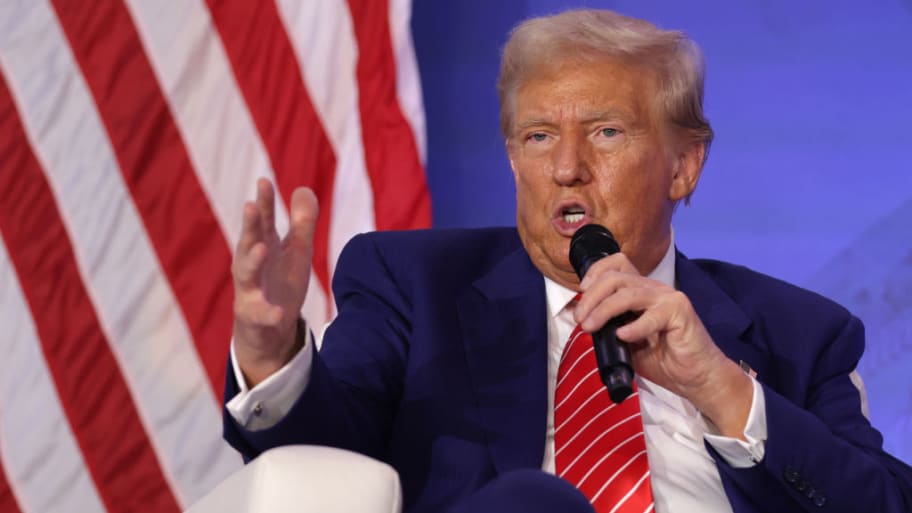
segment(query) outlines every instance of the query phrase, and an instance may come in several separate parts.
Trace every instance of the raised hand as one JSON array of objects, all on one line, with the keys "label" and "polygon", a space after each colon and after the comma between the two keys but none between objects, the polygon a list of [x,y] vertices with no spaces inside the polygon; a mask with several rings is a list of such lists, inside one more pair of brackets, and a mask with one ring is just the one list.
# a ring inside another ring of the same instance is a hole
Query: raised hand
[{"label": "raised hand", "polygon": [[235,353],[247,384],[253,387],[287,363],[301,347],[304,341],[296,339],[296,324],[308,288],[313,251],[313,235],[318,213],[317,198],[311,190],[303,187],[293,191],[290,208],[290,228],[284,238],[280,238],[275,226],[275,193],[269,180],[262,178],[257,181],[256,201],[244,204],[243,225],[234,256],[232,268],[234,283],[234,337]]}]

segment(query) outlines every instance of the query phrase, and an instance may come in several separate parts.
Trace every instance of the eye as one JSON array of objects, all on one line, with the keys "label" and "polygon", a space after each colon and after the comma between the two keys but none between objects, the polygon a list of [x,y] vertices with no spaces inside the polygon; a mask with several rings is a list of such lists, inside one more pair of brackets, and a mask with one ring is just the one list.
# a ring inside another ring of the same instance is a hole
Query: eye
[{"label": "eye", "polygon": [[545,133],[539,132],[535,132],[530,134],[527,138],[532,141],[537,142],[542,142],[546,140],[547,136]]},{"label": "eye", "polygon": [[610,138],[615,136],[619,134],[618,130],[614,128],[604,128],[600,130],[600,134],[606,137]]}]

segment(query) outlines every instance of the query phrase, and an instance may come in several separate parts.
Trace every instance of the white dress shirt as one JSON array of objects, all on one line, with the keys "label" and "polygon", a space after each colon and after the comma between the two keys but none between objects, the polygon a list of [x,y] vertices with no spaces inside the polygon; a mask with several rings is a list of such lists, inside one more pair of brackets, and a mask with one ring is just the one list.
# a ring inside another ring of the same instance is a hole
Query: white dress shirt
[{"label": "white dress shirt", "polygon": [[[750,467],[763,458],[767,433],[763,390],[754,379],[754,395],[745,433],[748,442],[717,435],[715,429],[690,402],[656,384],[637,376],[643,422],[656,513],[694,513],[731,512],[715,462],[704,447],[704,440],[711,444],[733,467]],[[273,426],[284,417],[308,384],[315,340],[311,340],[288,364],[252,389],[245,383],[232,347],[231,359],[240,392],[226,404],[228,411],[239,424],[250,430],[260,430]],[[548,309],[548,414],[545,452],[542,469],[554,473],[554,440],[553,405],[560,355],[575,325],[569,305],[576,293],[544,278]],[[675,283],[675,253],[673,241],[659,265],[648,277],[670,285]]]},{"label": "white dress shirt", "polygon": [[[641,408],[655,509],[657,513],[719,513],[732,511],[724,491],[715,461],[709,454],[704,444],[704,440],[710,443],[731,466],[743,468],[753,466],[763,458],[767,432],[763,389],[754,379],[754,396],[745,432],[748,442],[717,435],[715,428],[691,403],[666,389],[641,377],[636,376]],[[545,285],[548,309],[548,387],[549,400],[545,455],[542,469],[554,473],[554,439],[553,404],[560,357],[575,325],[571,302],[577,293],[545,278]],[[675,250],[672,242],[662,260],[648,277],[669,285],[675,284]]]}]

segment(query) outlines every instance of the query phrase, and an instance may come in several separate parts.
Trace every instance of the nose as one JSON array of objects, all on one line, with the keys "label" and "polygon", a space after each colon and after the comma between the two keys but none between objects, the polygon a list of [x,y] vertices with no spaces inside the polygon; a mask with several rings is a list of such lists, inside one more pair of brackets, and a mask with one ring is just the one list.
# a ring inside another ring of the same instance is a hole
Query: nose
[{"label": "nose", "polygon": [[553,176],[556,183],[566,186],[576,185],[588,182],[591,178],[591,171],[585,153],[585,141],[576,135],[566,134],[559,139],[554,147],[553,159],[554,171]]}]

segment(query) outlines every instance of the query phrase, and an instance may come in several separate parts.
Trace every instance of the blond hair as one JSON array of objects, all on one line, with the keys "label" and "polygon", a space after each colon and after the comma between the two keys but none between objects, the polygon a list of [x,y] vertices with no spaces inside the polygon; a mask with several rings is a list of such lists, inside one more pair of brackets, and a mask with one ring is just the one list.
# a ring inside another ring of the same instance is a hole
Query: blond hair
[{"label": "blond hair", "polygon": [[649,70],[654,74],[658,91],[655,108],[685,140],[704,144],[706,156],[713,137],[713,131],[703,113],[704,59],[697,45],[681,32],[662,30],[646,21],[628,17],[608,10],[570,10],[556,15],[528,19],[514,28],[503,50],[500,74],[497,84],[501,113],[501,127],[505,138],[509,139],[512,129],[515,94],[522,83],[543,69],[566,60],[594,60],[608,58],[622,59]]}]

